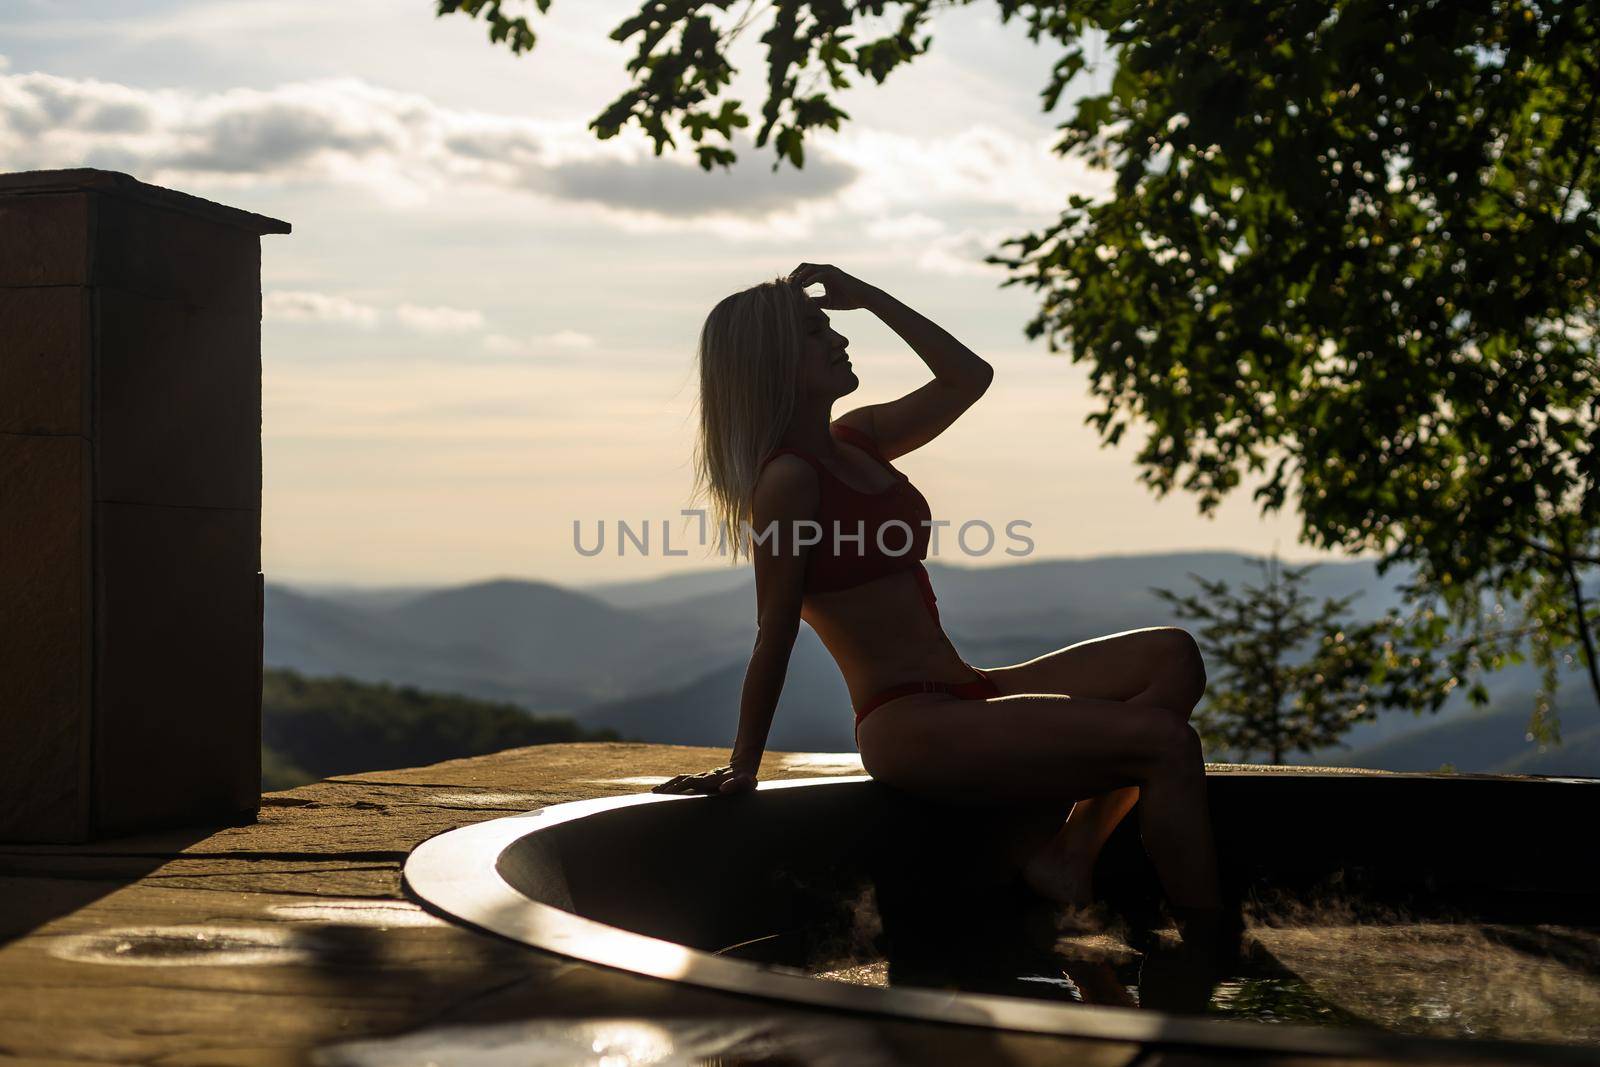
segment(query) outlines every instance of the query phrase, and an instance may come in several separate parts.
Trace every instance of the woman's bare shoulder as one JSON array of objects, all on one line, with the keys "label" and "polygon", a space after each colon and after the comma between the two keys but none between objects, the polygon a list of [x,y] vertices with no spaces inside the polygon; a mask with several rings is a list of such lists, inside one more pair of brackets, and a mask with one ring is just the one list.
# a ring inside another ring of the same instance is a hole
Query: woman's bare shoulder
[{"label": "woman's bare shoulder", "polygon": [[791,512],[807,515],[814,509],[820,496],[820,476],[809,461],[794,453],[786,453],[772,458],[759,473],[754,492],[754,510],[758,517],[764,513],[773,517],[780,517]]}]

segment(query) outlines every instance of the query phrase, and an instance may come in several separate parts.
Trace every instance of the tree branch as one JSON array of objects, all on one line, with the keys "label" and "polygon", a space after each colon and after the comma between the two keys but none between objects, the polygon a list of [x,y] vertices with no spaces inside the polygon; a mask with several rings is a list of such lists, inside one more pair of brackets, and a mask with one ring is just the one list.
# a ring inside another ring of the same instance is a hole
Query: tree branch
[{"label": "tree branch", "polygon": [[1600,565],[1600,557],[1583,555],[1557,549],[1547,545],[1541,544],[1529,538],[1516,534],[1506,534],[1508,538],[1535,550],[1563,561],[1571,561],[1588,565]]},{"label": "tree branch", "polygon": [[[1585,601],[1580,580],[1572,557],[1569,553],[1564,560],[1564,568],[1576,609],[1578,635],[1582,641],[1589,676],[1596,698],[1600,701],[1600,661],[1597,661],[1595,644],[1585,613]],[[1563,543],[1567,544],[1567,535],[1563,529],[1562,534]]]},{"label": "tree branch", "polygon": [[1580,64],[1581,68],[1588,77],[1591,87],[1584,120],[1585,130],[1582,140],[1582,153],[1574,167],[1574,172],[1563,199],[1557,221],[1564,220],[1569,203],[1574,192],[1580,184],[1593,150],[1593,127],[1596,114],[1597,91],[1595,87],[1596,73],[1588,64]]}]

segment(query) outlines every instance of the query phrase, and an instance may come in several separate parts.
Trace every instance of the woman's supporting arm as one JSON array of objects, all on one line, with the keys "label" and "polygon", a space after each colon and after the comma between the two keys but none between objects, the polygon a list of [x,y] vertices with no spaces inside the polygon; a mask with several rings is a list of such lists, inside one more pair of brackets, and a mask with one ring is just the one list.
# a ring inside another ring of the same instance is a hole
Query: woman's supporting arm
[{"label": "woman's supporting arm", "polygon": [[747,668],[741,693],[738,728],[729,764],[735,772],[755,776],[758,772],[773,718],[785,679],[793,644],[798,634],[798,619],[795,625],[759,626],[756,642]]},{"label": "woman's supporting arm", "polygon": [[793,644],[799,632],[809,546],[801,547],[798,524],[811,520],[821,499],[817,474],[807,462],[793,455],[782,455],[770,462],[757,483],[752,509],[754,533],[764,541],[751,547],[757,598],[757,637],[742,689],[738,730],[730,763],[737,770],[754,775],[759,765],[784,681]]},{"label": "woman's supporting arm", "polygon": [[[727,765],[697,774],[678,774],[653,788],[655,793],[738,793],[753,789],[786,675],[789,671],[789,655],[800,632],[800,606],[805,598],[805,557],[814,541],[814,516],[822,495],[817,475],[803,459],[780,455],[768,464],[756,484],[751,525],[759,539],[749,550],[755,568],[755,642],[739,696],[739,727]],[[804,546],[798,542],[798,524],[810,522]]]},{"label": "woman's supporting arm", "polygon": [[759,541],[751,547],[757,598],[757,637],[741,692],[738,728],[728,766],[697,774],[676,776],[652,789],[664,793],[737,793],[753,788],[785,677],[792,647],[799,630],[808,551],[816,530],[808,528],[806,545],[799,544],[798,524],[813,520],[820,498],[818,476],[804,460],[785,454],[771,461],[757,482],[751,524]]}]

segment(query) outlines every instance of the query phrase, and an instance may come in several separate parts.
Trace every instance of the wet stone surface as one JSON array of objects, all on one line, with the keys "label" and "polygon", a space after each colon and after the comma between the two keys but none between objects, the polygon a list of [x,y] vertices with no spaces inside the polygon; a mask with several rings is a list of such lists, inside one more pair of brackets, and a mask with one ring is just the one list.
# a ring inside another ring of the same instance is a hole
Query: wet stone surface
[{"label": "wet stone surface", "polygon": [[53,956],[66,961],[144,966],[225,965],[255,965],[305,962],[314,955],[311,943],[289,931],[220,925],[214,926],[126,927],[64,937],[49,948]]},{"label": "wet stone surface", "polygon": [[[857,1021],[620,974],[479,934],[430,914],[403,895],[400,868],[411,847],[445,830],[549,804],[646,790],[657,781],[722,762],[726,750],[598,743],[536,747],[423,767],[336,778],[264,797],[260,820],[254,825],[142,834],[80,846],[0,845],[0,1056],[6,1063],[355,1064],[435,1062],[528,1065],[597,1062],[598,1051],[635,1049],[633,1062],[715,1062],[684,1057],[716,1049],[726,1063],[815,1064],[1130,1064],[1139,1046],[872,1020]],[[765,779],[851,773],[852,754],[802,754],[792,768],[772,752]]]}]

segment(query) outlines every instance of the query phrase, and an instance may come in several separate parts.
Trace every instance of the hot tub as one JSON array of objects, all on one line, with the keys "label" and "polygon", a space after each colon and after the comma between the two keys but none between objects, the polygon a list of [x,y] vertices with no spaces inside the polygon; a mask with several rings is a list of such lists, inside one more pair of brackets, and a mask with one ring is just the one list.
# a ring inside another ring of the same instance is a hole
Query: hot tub
[{"label": "hot tub", "polygon": [[643,793],[564,804],[443,833],[417,847],[404,866],[409,892],[442,915],[548,951],[652,977],[821,1008],[1015,1030],[1221,1050],[1462,1061],[1590,1064],[1600,1057],[1600,861],[1591,842],[1600,823],[1600,780],[1397,774],[1341,770],[1211,767],[1208,782],[1225,889],[1251,917],[1244,957],[1190,1004],[1169,996],[1157,886],[1130,814],[1108,844],[1095,878],[1106,905],[1093,915],[1061,915],[1019,886],[1015,861],[1063,812],[1031,807],[971,809],[932,805],[862,776],[767,782],[743,797],[684,797]]}]

